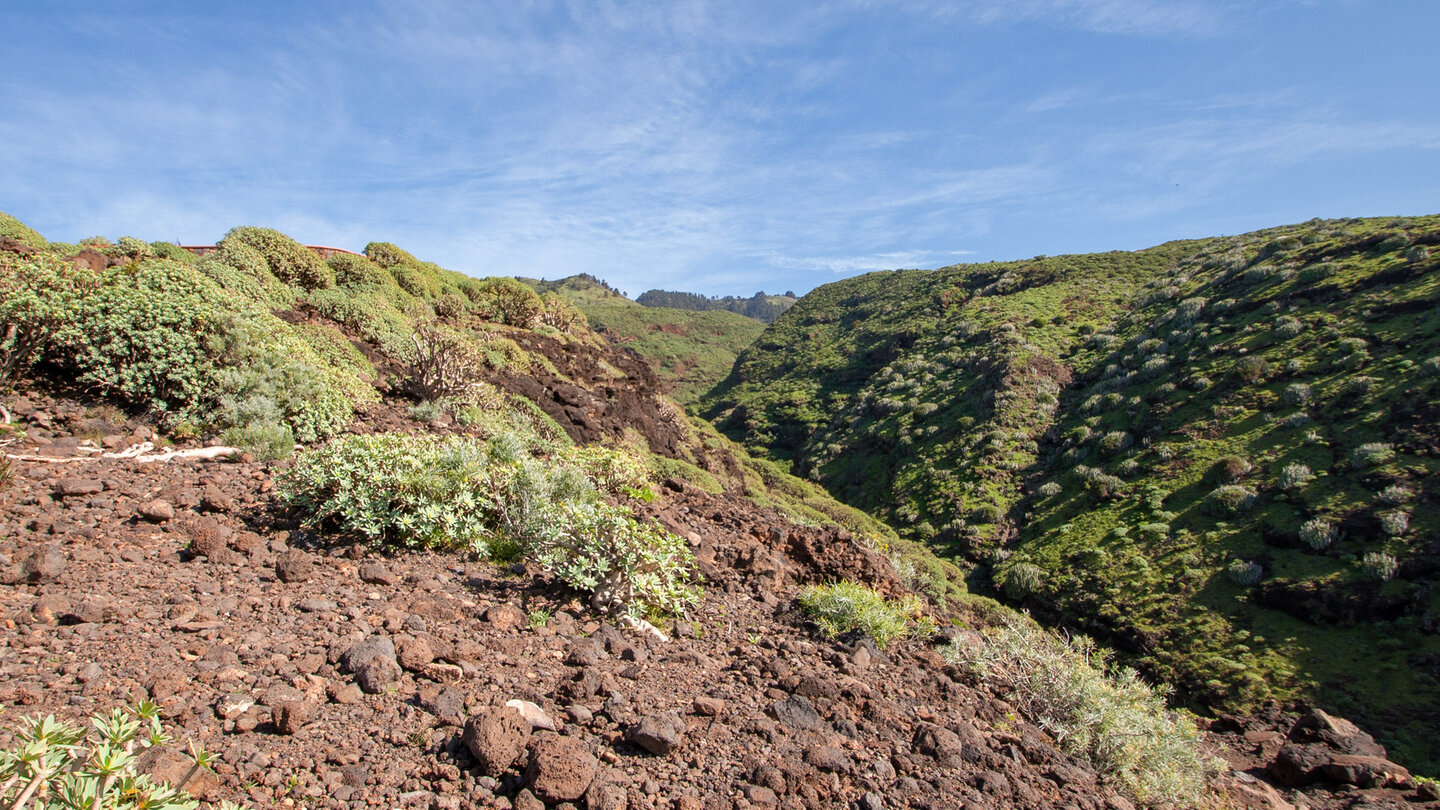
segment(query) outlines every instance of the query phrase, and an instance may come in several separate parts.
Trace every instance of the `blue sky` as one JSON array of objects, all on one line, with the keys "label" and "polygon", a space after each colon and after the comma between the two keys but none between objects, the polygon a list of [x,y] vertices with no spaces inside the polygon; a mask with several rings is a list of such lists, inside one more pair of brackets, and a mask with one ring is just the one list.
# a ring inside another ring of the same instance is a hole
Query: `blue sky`
[{"label": "blue sky", "polygon": [[653,286],[713,294],[798,291],[867,270],[1143,247],[1171,239],[1239,232],[1320,217],[1440,213],[1439,3],[1432,0],[1191,2],[1187,0],[862,0],[822,3],[674,0],[670,2],[142,2],[40,3],[0,0],[0,207],[56,240],[99,234],[211,244],[236,224],[273,226],[304,242],[359,249],[370,240],[392,241],[425,259],[474,275],[597,275],[634,295]]}]

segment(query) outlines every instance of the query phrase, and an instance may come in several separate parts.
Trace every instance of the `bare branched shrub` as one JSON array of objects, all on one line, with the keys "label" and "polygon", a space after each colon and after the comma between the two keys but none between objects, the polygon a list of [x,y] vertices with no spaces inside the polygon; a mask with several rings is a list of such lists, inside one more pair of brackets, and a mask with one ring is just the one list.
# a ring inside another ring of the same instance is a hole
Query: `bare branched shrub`
[{"label": "bare branched shrub", "polygon": [[417,396],[424,400],[433,400],[448,397],[462,397],[478,383],[484,358],[463,335],[432,324],[420,324],[411,336],[414,348],[405,385]]}]

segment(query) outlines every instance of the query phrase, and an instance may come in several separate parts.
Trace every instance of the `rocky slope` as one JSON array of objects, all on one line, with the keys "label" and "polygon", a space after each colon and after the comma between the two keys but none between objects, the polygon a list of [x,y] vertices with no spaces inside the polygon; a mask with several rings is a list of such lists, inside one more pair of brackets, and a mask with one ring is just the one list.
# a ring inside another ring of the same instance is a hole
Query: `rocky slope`
[{"label": "rocky slope", "polygon": [[[120,448],[152,437],[144,423],[86,417],[87,407],[33,391],[6,404],[30,435],[6,451],[57,460],[13,462],[14,482],[0,494],[0,609],[5,627],[0,655],[0,699],[10,715],[46,713],[77,717],[145,696],[158,702],[180,735],[220,754],[215,771],[190,784],[202,797],[243,799],[255,806],[534,807],[1129,807],[1113,786],[969,674],[944,663],[927,638],[878,649],[864,636],[827,641],[795,609],[799,585],[851,577],[893,594],[902,588],[888,562],[842,530],[804,527],[735,495],[712,495],[671,479],[647,510],[693,545],[706,586],[704,602],[663,641],[589,614],[578,596],[540,571],[433,553],[381,553],[356,545],[329,545],[273,509],[272,466],[257,462],[101,459],[87,447]],[[1294,746],[1258,721],[1216,723],[1227,757],[1257,775],[1276,774],[1297,803],[1317,808],[1421,801],[1405,774],[1341,720],[1319,728],[1315,716],[1296,725]],[[1244,770],[1215,779],[1227,800],[1244,806],[1285,807],[1288,800]],[[177,750],[165,750],[146,766],[173,780],[188,768]],[[960,613],[943,636],[984,618]],[[1291,718],[1274,717],[1268,727],[1286,730]]]}]

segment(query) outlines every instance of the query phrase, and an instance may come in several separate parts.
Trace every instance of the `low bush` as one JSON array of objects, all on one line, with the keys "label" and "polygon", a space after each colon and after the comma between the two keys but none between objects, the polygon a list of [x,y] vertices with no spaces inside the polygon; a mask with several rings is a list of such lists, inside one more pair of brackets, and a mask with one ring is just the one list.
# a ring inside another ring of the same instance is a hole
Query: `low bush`
[{"label": "low bush", "polygon": [[842,581],[832,584],[806,587],[796,598],[801,610],[813,620],[827,637],[833,638],[857,630],[872,638],[879,647],[885,647],[893,640],[926,630],[933,630],[933,624],[924,617],[923,605],[917,597],[909,595],[900,600],[887,599],[872,589],[857,583]]},{"label": "low bush", "polygon": [[1237,584],[1244,586],[1252,586],[1259,583],[1263,577],[1263,568],[1258,563],[1237,559],[1230,562],[1226,569],[1226,576]]},{"label": "low bush", "polygon": [[1379,519],[1383,533],[1390,537],[1398,537],[1403,535],[1408,531],[1410,517],[1409,513],[1398,509],[1380,513]]},{"label": "low bush", "polygon": [[287,236],[273,229],[253,227],[237,227],[228,232],[221,241],[222,246],[227,242],[237,242],[251,247],[263,257],[270,271],[284,283],[306,290],[315,290],[333,286],[335,282],[333,271],[316,253]]},{"label": "low bush", "polygon": [[1394,556],[1383,552],[1368,552],[1363,557],[1360,563],[1362,571],[1366,576],[1383,581],[1390,581],[1398,571],[1398,561]]},{"label": "low bush", "polygon": [[1286,387],[1282,395],[1286,404],[1298,407],[1303,407],[1309,404],[1313,398],[1313,391],[1311,385],[1300,383],[1295,383]]},{"label": "low bush", "polygon": [[1308,466],[1300,463],[1292,463],[1285,466],[1281,471],[1276,482],[1281,490],[1289,490],[1303,487],[1316,477]]},{"label": "low bush", "polygon": [[946,659],[970,670],[982,680],[1005,689],[1012,704],[1053,737],[1067,751],[1083,758],[1114,780],[1130,798],[1151,806],[1199,804],[1208,778],[1220,765],[1202,754],[1199,731],[1191,717],[1166,710],[1163,696],[1144,683],[1132,669],[1110,669],[1104,655],[1085,637],[1054,637],[1024,617],[1007,616],[984,633],[984,642],[976,645],[958,639],[945,650]]},{"label": "low bush", "polygon": [[1414,494],[1413,490],[1401,485],[1396,484],[1388,486],[1376,496],[1381,502],[1392,505],[1397,505],[1409,502],[1414,498]]},{"label": "low bush", "polygon": [[1362,469],[1376,466],[1386,463],[1394,458],[1395,454],[1390,444],[1373,442],[1363,444],[1355,448],[1350,457],[1350,467],[1357,469]]},{"label": "low bush", "polygon": [[496,277],[483,280],[465,290],[476,305],[478,314],[492,321],[522,328],[532,328],[538,321],[545,308],[540,296],[531,288],[515,279],[506,277]]},{"label": "low bush", "polygon": [[655,526],[637,520],[624,508],[607,505],[601,500],[601,485],[574,458],[562,453],[540,460],[531,451],[546,442],[533,435],[500,432],[486,442],[463,436],[441,437],[387,434],[345,437],[303,455],[281,478],[280,496],[301,514],[308,526],[358,535],[374,544],[426,548],[466,548],[482,555],[509,551],[544,565],[574,587],[590,591],[596,609],[660,610],[678,612],[698,600],[698,591],[688,582],[693,562],[687,543]]},{"label": "low bush", "polygon": [[[179,784],[167,785],[138,770],[138,760],[143,750],[168,744],[173,740],[162,730],[159,707],[146,701],[127,711],[117,708],[106,714],[95,714],[85,726],[73,726],[52,716],[23,718],[9,749],[0,753],[0,800],[8,808],[34,807],[38,810],[195,810],[201,803],[182,791],[191,778],[214,760],[213,755],[190,746],[192,765]],[[217,810],[241,810],[228,801],[217,804]]]},{"label": "low bush", "polygon": [[1258,497],[1257,493],[1250,488],[1238,485],[1222,485],[1211,491],[1205,498],[1205,508],[1212,514],[1219,516],[1233,516],[1250,508],[1256,501]]},{"label": "low bush", "polygon": [[5,389],[37,359],[50,348],[58,333],[71,322],[82,300],[89,296],[99,284],[99,279],[90,271],[49,255],[22,256],[8,252],[0,252],[0,390]]},{"label": "low bush", "polygon": [[1215,480],[1228,484],[1233,484],[1239,481],[1252,471],[1253,465],[1243,457],[1232,455],[1220,457],[1211,467],[1211,472]]},{"label": "low bush", "polygon": [[1027,562],[1019,562],[1002,571],[998,579],[998,583],[1006,595],[1013,599],[1019,600],[1038,592],[1044,582],[1044,570],[1035,565]]},{"label": "low bush", "polygon": [[1319,551],[1326,549],[1337,539],[1338,532],[1335,526],[1330,522],[1320,518],[1316,518],[1307,521],[1300,526],[1299,535],[1302,542],[1314,550]]}]

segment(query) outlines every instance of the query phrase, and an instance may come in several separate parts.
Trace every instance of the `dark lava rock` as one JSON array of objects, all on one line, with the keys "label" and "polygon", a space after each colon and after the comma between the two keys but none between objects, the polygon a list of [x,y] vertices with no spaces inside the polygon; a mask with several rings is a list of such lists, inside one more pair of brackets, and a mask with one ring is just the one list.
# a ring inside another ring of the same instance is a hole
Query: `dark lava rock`
[{"label": "dark lava rock", "polygon": [[594,779],[598,768],[598,760],[584,741],[573,737],[546,735],[536,739],[530,747],[529,763],[525,773],[527,783],[537,797],[549,804],[576,800],[584,796]]}]

